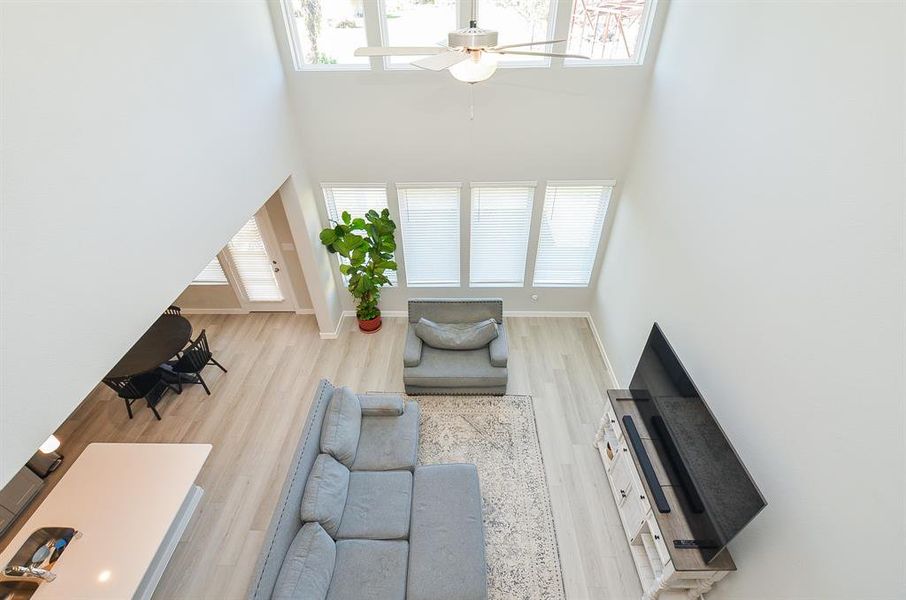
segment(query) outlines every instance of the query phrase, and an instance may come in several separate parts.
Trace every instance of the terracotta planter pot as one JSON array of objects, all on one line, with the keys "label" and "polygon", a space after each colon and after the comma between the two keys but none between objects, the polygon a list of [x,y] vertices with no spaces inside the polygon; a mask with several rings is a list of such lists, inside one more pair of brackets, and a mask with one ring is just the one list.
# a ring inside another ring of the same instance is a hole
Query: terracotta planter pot
[{"label": "terracotta planter pot", "polygon": [[382,319],[380,315],[374,318],[368,320],[364,320],[358,319],[358,325],[360,330],[365,333],[373,333],[379,330],[382,324]]}]

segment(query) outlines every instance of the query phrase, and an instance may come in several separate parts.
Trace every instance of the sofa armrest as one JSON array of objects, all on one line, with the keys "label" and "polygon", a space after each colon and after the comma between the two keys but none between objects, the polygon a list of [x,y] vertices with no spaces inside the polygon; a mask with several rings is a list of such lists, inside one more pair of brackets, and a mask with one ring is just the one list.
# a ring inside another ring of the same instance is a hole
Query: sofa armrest
[{"label": "sofa armrest", "polygon": [[399,416],[403,414],[404,410],[404,402],[401,396],[393,394],[358,394],[362,416]]},{"label": "sofa armrest", "polygon": [[408,324],[404,353],[404,367],[414,367],[420,364],[422,349],[422,340],[416,335],[414,325]]},{"label": "sofa armrest", "polygon": [[490,361],[493,367],[507,367],[508,357],[508,350],[506,330],[504,324],[502,323],[498,325],[498,337],[491,341],[489,345]]}]

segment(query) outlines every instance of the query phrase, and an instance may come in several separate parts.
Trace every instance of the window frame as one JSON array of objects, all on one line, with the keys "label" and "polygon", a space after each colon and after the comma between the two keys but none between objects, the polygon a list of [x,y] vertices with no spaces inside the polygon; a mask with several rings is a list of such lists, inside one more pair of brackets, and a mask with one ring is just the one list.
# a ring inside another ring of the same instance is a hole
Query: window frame
[{"label": "window frame", "polygon": [[[635,58],[617,60],[605,59],[581,59],[567,58],[562,60],[562,68],[588,68],[611,67],[638,66],[644,65],[646,56],[653,27],[654,19],[657,9],[658,0],[646,0],[642,20],[642,25],[637,42],[636,54]],[[574,0],[570,12],[565,35],[567,48],[569,45],[569,27],[572,22],[572,16],[576,2],[582,0]]]},{"label": "window frame", "polygon": [[[331,211],[328,202],[328,195],[327,190],[335,188],[358,189],[379,189],[383,190],[387,209],[390,210],[390,198],[388,192],[388,185],[385,183],[355,183],[321,182],[320,186],[323,203],[322,203],[325,213],[325,227],[331,227]],[[348,277],[339,271],[339,265],[343,263],[339,254],[333,254],[334,263],[334,267],[344,285],[344,287],[348,285]],[[392,278],[396,280],[391,282],[391,287],[399,287],[399,275],[400,269],[398,268],[395,272],[391,272]],[[394,253],[399,268],[399,245]],[[342,212],[336,216],[341,217]]]},{"label": "window frame", "polygon": [[[399,220],[399,229],[401,233],[401,244],[403,252],[403,261],[405,265],[405,283],[407,288],[462,288],[462,238],[463,234],[462,221],[462,190],[463,186],[461,182],[400,182],[394,184],[396,195]],[[457,275],[456,282],[433,283],[429,282],[411,282],[409,263],[411,257],[408,251],[406,243],[406,221],[403,217],[403,209],[399,191],[409,189],[446,189],[454,188],[458,191],[457,214],[457,254]]]},{"label": "window frame", "polygon": [[[386,14],[386,0],[378,0],[377,7],[379,23],[380,39],[380,45],[384,47],[390,47],[389,31]],[[387,56],[383,57],[379,57],[379,63],[384,71],[423,71],[425,70],[412,65],[411,62],[422,57],[417,55],[411,55],[408,63],[402,64],[392,64],[392,57]],[[459,17],[461,12],[463,0],[455,0],[454,17],[454,23],[449,31],[460,29]],[[425,45],[432,45],[432,42],[425,42]]]},{"label": "window frame", "polygon": [[[647,0],[639,38],[636,58],[623,60],[589,59],[590,60],[547,57],[535,63],[532,59],[508,61],[498,61],[498,68],[590,68],[640,66],[645,63],[658,7],[658,0]],[[407,64],[392,65],[388,57],[371,57],[368,61],[357,64],[306,64],[301,55],[301,43],[289,0],[280,0],[279,4],[283,18],[289,50],[295,71],[300,72],[360,72],[365,71],[416,72],[424,70]],[[389,42],[386,21],[384,1],[374,2],[364,0],[364,27],[367,46],[387,46]],[[560,7],[564,0],[550,0],[550,13],[548,19],[548,39],[565,38],[568,43],[572,12],[575,0],[569,5],[569,12],[564,14]],[[467,0],[457,0],[457,21],[452,30],[463,28],[468,19]],[[565,14],[569,18],[563,24]],[[555,49],[552,51],[565,51],[565,49]]]},{"label": "window frame", "polygon": [[[577,289],[588,288],[594,280],[594,276],[599,262],[604,244],[604,238],[611,212],[611,202],[617,184],[615,180],[547,180],[545,184],[539,219],[534,261],[532,268],[531,288],[568,288]],[[547,192],[550,187],[587,187],[590,186],[600,186],[610,189],[610,193],[601,223],[601,227],[596,236],[594,254],[587,282],[583,284],[573,283],[538,283],[537,278],[537,267],[542,247],[543,222],[545,209],[547,202]]]},{"label": "window frame", "polygon": [[220,256],[221,252],[218,252],[208,263],[196,277],[200,276],[204,271],[212,262],[216,261],[224,278],[222,281],[202,280],[193,279],[189,285],[200,286],[215,286],[230,285],[229,278]]},{"label": "window frame", "polygon": [[[524,57],[516,60],[506,60],[498,59],[497,68],[551,68],[553,57],[540,57],[534,58],[528,57]],[[556,39],[558,6],[561,0],[549,0],[548,21],[548,29],[542,41]],[[475,0],[479,26],[482,26],[480,8],[478,4],[479,0]],[[532,47],[527,46],[516,50],[537,51]],[[460,5],[471,0],[457,0]],[[561,50],[551,49],[550,52],[561,52]],[[549,48],[550,44],[544,47]]]},{"label": "window frame", "polygon": [[[281,0],[280,3],[294,67],[297,72],[351,72],[373,70],[372,59],[367,59],[364,63],[328,64],[307,64],[302,57],[302,48],[298,30],[296,26],[295,18],[292,13],[291,0]],[[363,15],[365,39],[365,45],[370,47],[369,20],[368,0],[363,0]]]},{"label": "window frame", "polygon": [[[469,187],[469,213],[468,217],[469,231],[469,278],[468,287],[473,288],[526,288],[526,273],[529,262],[530,249],[538,183],[537,181],[505,181],[503,182],[470,182]],[[498,282],[474,282],[472,279],[474,271],[473,259],[476,255],[473,251],[474,231],[472,218],[475,206],[473,192],[481,188],[531,188],[530,198],[531,198],[526,226],[525,247],[523,251],[523,264],[521,281],[504,283]]]}]

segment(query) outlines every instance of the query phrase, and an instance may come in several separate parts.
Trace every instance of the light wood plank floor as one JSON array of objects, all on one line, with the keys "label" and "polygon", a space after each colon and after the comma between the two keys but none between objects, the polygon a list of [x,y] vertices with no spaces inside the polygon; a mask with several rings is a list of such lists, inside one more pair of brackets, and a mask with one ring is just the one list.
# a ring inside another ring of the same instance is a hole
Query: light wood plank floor
[{"label": "light wood plank floor", "polygon": [[[136,418],[130,421],[121,402],[106,387],[98,386],[57,432],[66,460],[42,493],[46,494],[89,442],[210,442],[214,448],[198,480],[206,493],[155,594],[155,599],[243,599],[293,450],[304,423],[313,391],[321,377],[361,391],[402,391],[401,369],[405,319],[387,318],[383,329],[375,335],[359,335],[351,318],[345,321],[340,339],[320,341],[314,317],[275,313],[246,315],[191,315],[195,331],[205,328],[217,359],[229,369],[228,375],[210,366],[204,373],[213,394],[207,397],[200,386],[188,386],[181,396],[170,395],[160,408],[164,420],[157,423],[150,411],[136,403]],[[641,590],[601,464],[592,443],[607,387],[613,387],[585,319],[507,318],[510,350],[510,394],[532,394],[552,501],[567,598],[624,600],[640,598]],[[10,540],[12,532],[0,539],[0,548]]]}]

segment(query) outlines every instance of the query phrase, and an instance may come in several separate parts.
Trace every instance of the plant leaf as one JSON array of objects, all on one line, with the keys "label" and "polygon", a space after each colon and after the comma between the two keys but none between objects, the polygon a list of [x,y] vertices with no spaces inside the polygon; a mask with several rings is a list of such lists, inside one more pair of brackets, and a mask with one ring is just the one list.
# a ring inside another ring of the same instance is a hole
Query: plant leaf
[{"label": "plant leaf", "polygon": [[330,229],[325,229],[321,231],[319,238],[323,245],[328,245],[332,244],[337,240],[337,236],[334,230]]}]

